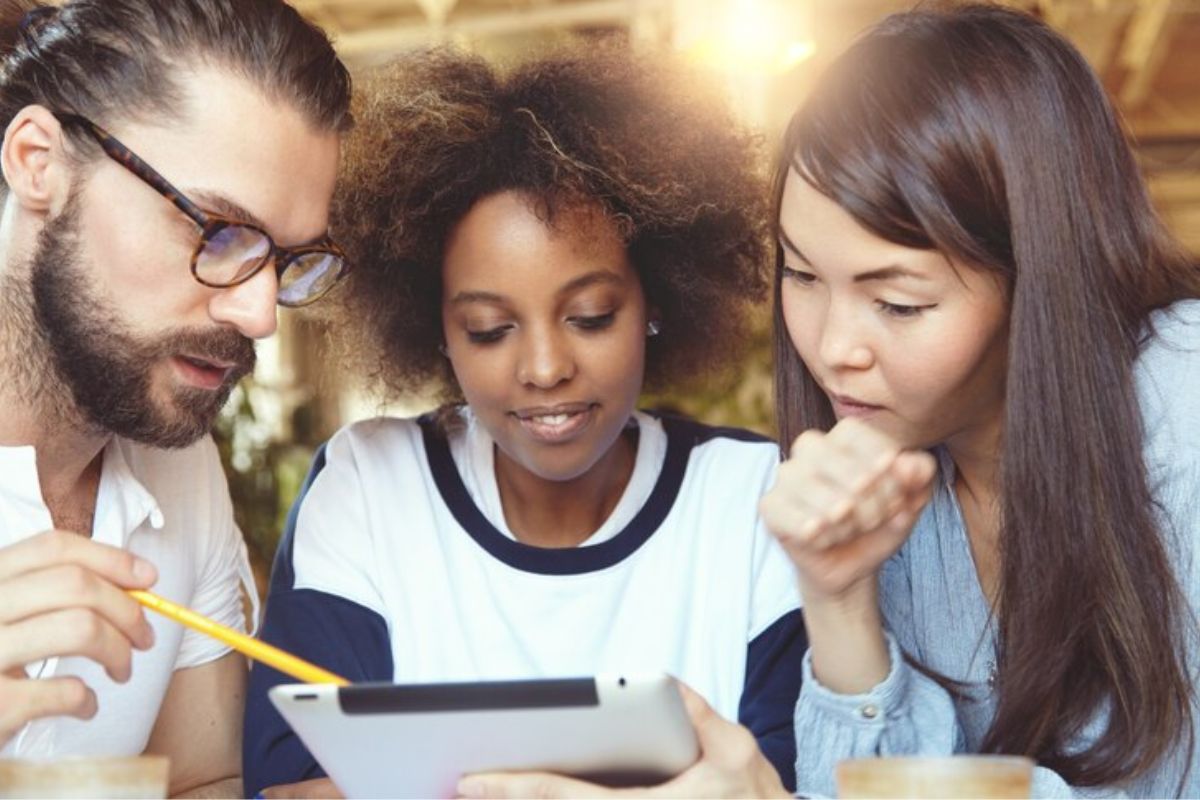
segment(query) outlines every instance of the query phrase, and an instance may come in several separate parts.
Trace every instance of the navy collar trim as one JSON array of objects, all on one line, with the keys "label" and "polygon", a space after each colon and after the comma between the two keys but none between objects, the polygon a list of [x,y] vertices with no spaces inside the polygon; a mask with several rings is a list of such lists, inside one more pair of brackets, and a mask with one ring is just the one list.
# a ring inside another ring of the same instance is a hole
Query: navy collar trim
[{"label": "navy collar trim", "polygon": [[429,466],[439,493],[460,526],[491,556],[516,569],[527,572],[551,575],[573,575],[599,571],[620,563],[645,543],[661,525],[676,501],[696,437],[687,430],[690,426],[669,418],[662,419],[667,445],[663,465],[649,498],[627,526],[611,538],[601,543],[571,548],[545,548],[528,545],[508,538],[489,522],[470,496],[453,461],[447,439],[430,414],[419,419]]}]

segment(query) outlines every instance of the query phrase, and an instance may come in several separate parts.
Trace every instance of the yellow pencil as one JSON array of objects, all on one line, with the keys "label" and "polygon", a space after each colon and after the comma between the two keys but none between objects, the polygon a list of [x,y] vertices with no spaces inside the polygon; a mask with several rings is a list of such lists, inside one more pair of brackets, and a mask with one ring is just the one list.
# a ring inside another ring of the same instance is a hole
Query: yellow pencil
[{"label": "yellow pencil", "polygon": [[127,593],[144,606],[177,622],[225,643],[234,649],[277,670],[306,683],[316,683],[348,685],[349,681],[275,647],[222,625],[204,616],[150,592],[129,589]]}]

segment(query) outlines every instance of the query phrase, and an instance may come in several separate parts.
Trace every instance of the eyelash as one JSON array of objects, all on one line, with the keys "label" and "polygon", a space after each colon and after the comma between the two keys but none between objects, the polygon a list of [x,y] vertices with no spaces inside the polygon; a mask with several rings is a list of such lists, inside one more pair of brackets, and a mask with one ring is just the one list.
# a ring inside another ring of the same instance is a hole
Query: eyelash
[{"label": "eyelash", "polygon": [[615,311],[603,314],[590,316],[576,316],[568,318],[568,322],[585,331],[593,331],[605,329],[613,323],[615,316]]},{"label": "eyelash", "polygon": [[[876,300],[876,305],[882,313],[897,319],[912,319],[919,316],[925,311],[935,308],[936,304],[915,306],[890,303],[886,301]],[[783,277],[794,281],[803,287],[813,286],[817,278],[811,274],[785,266],[782,269]]]},{"label": "eyelash", "polygon": [[[568,322],[585,332],[599,331],[609,327],[614,322],[615,312],[610,312],[605,314],[592,316],[576,316],[567,318]],[[467,331],[468,340],[475,344],[485,345],[496,343],[514,326],[509,324],[482,331]]]},{"label": "eyelash", "polygon": [[786,266],[782,266],[782,273],[785,280],[788,279],[792,280],[803,286],[810,286],[815,280],[815,276],[810,273],[803,272]]},{"label": "eyelash", "polygon": [[482,331],[467,331],[467,338],[471,343],[484,345],[494,343],[500,340],[508,330],[514,326],[508,325],[503,325],[498,327]]},{"label": "eyelash", "polygon": [[882,312],[890,316],[901,319],[911,319],[919,316],[925,311],[936,307],[933,305],[915,306],[895,304],[880,300],[875,302]]}]

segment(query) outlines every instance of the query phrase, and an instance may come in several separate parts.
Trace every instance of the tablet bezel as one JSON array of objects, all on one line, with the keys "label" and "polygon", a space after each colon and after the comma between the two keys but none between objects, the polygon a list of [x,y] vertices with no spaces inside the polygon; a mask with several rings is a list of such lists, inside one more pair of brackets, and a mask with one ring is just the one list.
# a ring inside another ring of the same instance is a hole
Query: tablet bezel
[{"label": "tablet bezel", "polygon": [[695,761],[700,752],[695,733],[673,678],[663,675],[599,675],[595,677],[421,684],[283,685],[270,689],[271,700],[332,779],[347,796],[452,797],[459,776],[470,772],[500,770],[541,770],[565,773],[614,786],[647,785],[670,779]]}]

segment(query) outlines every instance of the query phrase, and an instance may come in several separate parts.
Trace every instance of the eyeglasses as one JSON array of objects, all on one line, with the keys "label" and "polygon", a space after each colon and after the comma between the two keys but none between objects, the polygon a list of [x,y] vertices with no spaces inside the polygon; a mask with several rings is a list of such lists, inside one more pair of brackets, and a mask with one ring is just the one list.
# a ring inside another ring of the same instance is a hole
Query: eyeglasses
[{"label": "eyeglasses", "polygon": [[278,281],[277,303],[286,307],[297,307],[310,304],[325,295],[349,270],[344,252],[327,236],[312,244],[289,248],[279,247],[265,230],[255,224],[202,210],[173,186],[160,174],[109,133],[86,118],[75,114],[54,113],[60,123],[82,126],[98,143],[104,152],[170,201],[200,228],[200,237],[191,257],[191,273],[200,284],[216,288],[236,286],[249,280],[274,260]]}]

